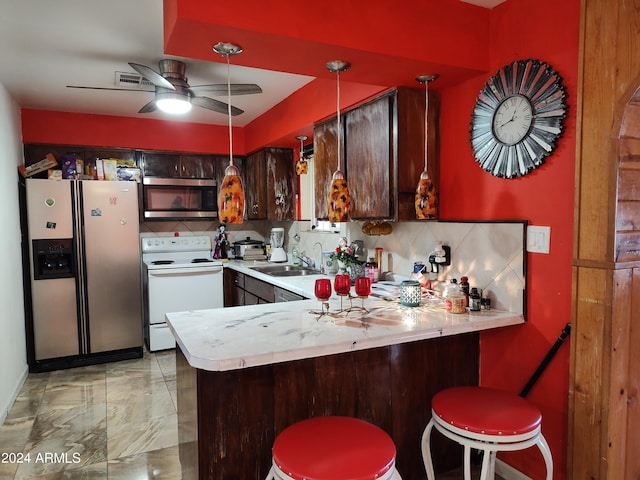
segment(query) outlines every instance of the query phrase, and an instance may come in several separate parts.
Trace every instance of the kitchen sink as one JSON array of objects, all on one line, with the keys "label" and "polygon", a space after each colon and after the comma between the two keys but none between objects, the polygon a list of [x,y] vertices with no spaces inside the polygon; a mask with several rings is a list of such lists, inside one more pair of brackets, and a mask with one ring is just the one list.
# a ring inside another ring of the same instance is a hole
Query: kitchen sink
[{"label": "kitchen sink", "polygon": [[268,265],[270,266],[250,267],[250,268],[259,272],[278,277],[300,276],[311,275],[318,275],[322,272],[309,267],[289,265]]}]

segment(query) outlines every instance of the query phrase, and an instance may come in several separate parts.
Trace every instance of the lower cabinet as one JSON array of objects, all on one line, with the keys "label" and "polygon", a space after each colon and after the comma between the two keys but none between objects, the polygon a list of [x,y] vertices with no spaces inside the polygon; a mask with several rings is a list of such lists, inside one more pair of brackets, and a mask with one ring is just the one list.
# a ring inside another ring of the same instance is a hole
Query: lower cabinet
[{"label": "lower cabinet", "polygon": [[224,268],[224,307],[251,305],[300,300],[304,299],[304,297],[261,280],[255,278],[230,268]]}]

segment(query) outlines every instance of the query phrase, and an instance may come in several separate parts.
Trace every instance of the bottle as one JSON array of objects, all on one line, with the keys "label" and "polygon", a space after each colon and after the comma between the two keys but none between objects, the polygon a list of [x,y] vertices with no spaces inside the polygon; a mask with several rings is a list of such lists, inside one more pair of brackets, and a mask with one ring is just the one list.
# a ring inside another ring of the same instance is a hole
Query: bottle
[{"label": "bottle", "polygon": [[473,287],[470,292],[469,297],[469,307],[470,311],[480,311],[481,309],[481,298],[479,293],[476,287]]},{"label": "bottle", "polygon": [[382,264],[383,248],[381,247],[376,247],[375,250],[375,263],[377,264],[378,270],[378,277],[383,268]]},{"label": "bottle", "polygon": [[300,264],[300,262],[298,254],[298,250],[297,246],[294,246],[292,249],[292,262],[294,266],[299,266]]},{"label": "bottle", "polygon": [[465,296],[465,306],[469,306],[469,290],[470,286],[468,282],[468,277],[463,275],[460,279],[460,283],[459,285],[460,289],[463,293]]},{"label": "bottle", "polygon": [[466,312],[465,297],[461,291],[455,279],[451,279],[447,284],[443,292],[443,297],[445,301],[445,307],[447,312],[457,314]]},{"label": "bottle", "polygon": [[378,266],[373,257],[370,257],[368,262],[365,265],[365,276],[369,277],[372,283],[378,282],[379,278]]}]

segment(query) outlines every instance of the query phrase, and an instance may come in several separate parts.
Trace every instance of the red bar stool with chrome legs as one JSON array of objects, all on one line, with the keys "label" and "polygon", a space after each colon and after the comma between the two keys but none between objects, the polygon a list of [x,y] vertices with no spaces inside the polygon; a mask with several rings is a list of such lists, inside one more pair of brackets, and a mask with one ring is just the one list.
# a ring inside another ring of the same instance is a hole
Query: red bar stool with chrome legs
[{"label": "red bar stool with chrome legs", "polygon": [[494,478],[496,452],[522,450],[535,445],[540,449],[546,465],[546,480],[552,480],[553,464],[551,453],[547,443],[541,432],[542,415],[536,407],[519,395],[483,387],[454,387],[439,392],[432,398],[432,418],[423,432],[422,441],[422,453],[428,480],[435,480],[430,448],[430,438],[433,427],[448,438],[455,441],[464,447],[464,479],[470,480],[470,449],[483,450],[483,458],[480,480],[490,480]]},{"label": "red bar stool with chrome legs", "polygon": [[272,466],[265,480],[402,480],[395,468],[396,449],[393,441],[385,431],[370,423],[355,418],[340,416],[320,416],[298,422],[284,429],[275,439],[272,450]]}]

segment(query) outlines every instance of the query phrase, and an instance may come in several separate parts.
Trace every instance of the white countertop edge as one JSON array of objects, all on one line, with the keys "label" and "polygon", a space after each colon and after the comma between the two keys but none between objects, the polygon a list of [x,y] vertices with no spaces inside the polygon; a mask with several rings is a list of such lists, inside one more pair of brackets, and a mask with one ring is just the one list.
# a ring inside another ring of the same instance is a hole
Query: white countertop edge
[{"label": "white countertop edge", "polygon": [[[314,347],[296,348],[274,352],[235,357],[224,360],[218,360],[193,353],[176,331],[169,318],[167,318],[167,323],[188,363],[195,368],[208,371],[228,371],[285,362],[368,349],[388,346],[422,340],[462,334],[515,325],[524,324],[524,317],[515,314],[511,315],[507,312],[490,311],[499,315],[494,319],[477,322],[471,321],[454,325],[440,326],[422,330],[408,332],[404,331],[380,337],[365,339],[356,342],[338,343]],[[461,314],[468,317],[473,317],[473,313]]]}]

